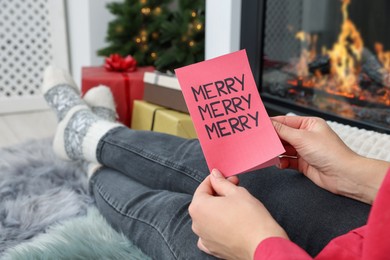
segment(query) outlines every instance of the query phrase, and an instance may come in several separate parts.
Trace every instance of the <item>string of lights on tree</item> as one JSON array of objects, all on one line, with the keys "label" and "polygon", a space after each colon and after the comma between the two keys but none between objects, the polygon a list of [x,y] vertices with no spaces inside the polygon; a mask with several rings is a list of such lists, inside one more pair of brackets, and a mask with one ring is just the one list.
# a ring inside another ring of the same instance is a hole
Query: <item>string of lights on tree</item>
[{"label": "string of lights on tree", "polygon": [[159,71],[171,71],[176,68],[204,60],[204,43],[205,1],[190,1],[178,0],[175,4],[170,0],[126,0],[123,2],[108,3],[107,8],[116,18],[109,23],[106,40],[110,45],[98,51],[98,55],[103,56],[108,56],[112,54],[117,53],[123,56],[132,55],[137,61],[140,66],[154,65]]}]

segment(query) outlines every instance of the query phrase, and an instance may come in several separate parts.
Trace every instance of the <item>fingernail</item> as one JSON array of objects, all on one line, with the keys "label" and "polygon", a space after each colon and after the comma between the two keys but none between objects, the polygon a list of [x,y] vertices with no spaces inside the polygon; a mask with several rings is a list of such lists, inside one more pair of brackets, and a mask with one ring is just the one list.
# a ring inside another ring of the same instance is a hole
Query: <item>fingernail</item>
[{"label": "fingernail", "polygon": [[214,177],[218,178],[222,177],[222,175],[219,170],[215,169],[213,169],[211,173]]}]

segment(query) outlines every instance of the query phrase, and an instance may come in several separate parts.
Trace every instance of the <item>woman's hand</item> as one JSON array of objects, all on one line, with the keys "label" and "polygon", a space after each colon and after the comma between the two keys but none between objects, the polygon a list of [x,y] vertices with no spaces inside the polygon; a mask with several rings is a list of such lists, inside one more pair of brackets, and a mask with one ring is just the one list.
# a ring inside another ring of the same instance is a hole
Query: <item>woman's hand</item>
[{"label": "woman's hand", "polygon": [[323,119],[312,117],[285,116],[271,118],[275,128],[285,147],[287,156],[281,159],[280,168],[292,168],[301,172],[319,186],[329,191],[371,204],[375,197],[390,164],[387,162],[365,158],[357,154],[347,147],[334,131],[333,131]]},{"label": "woman's hand", "polygon": [[200,184],[195,193],[192,202],[189,207],[189,212],[193,222],[192,227],[193,231],[199,236],[198,247],[205,252],[224,259],[253,259],[254,253],[259,243],[263,240],[269,237],[279,237],[288,238],[284,230],[280,227],[260,201],[254,198],[246,189],[236,186],[237,181],[234,178],[230,181],[224,178],[218,170],[213,170],[211,174]]}]

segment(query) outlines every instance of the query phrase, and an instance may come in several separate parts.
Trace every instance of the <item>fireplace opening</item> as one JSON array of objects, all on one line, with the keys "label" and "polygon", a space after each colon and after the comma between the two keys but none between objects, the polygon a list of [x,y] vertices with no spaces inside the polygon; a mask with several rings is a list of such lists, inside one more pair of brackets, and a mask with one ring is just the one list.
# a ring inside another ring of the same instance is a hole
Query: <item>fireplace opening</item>
[{"label": "fireplace opening", "polygon": [[387,24],[390,24],[390,18],[386,17],[386,10],[390,10],[390,2],[383,0],[364,1],[352,0],[275,0],[265,1],[247,0],[242,2],[242,14],[241,47],[247,49],[252,68],[264,103],[271,114],[279,114],[289,112],[307,115],[317,115],[329,120],[333,120],[383,132],[390,132],[390,35],[387,31]]}]

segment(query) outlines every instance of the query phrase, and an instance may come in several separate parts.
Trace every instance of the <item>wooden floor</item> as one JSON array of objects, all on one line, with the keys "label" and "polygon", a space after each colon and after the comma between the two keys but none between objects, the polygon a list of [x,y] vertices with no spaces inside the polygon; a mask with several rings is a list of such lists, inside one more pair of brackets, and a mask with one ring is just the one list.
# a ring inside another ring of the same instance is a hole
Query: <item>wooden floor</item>
[{"label": "wooden floor", "polygon": [[40,111],[23,113],[7,114],[0,114],[0,147],[4,147],[11,146],[18,143],[31,139],[40,139],[53,136],[55,132],[57,121],[55,114],[50,110],[46,110],[44,111]]}]

